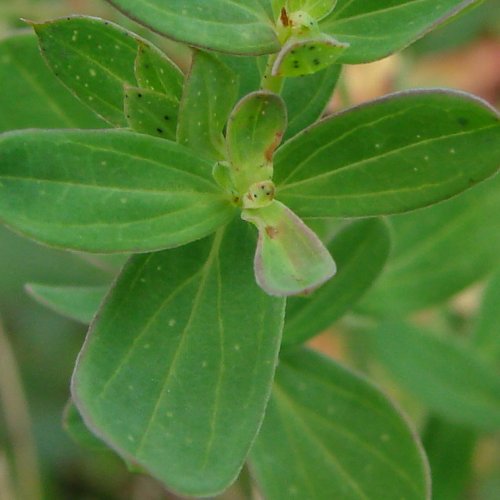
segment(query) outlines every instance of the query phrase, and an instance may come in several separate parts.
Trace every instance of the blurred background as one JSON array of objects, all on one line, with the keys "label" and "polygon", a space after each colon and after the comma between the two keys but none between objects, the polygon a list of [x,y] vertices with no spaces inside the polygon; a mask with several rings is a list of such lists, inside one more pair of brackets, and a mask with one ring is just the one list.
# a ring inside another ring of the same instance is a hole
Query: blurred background
[{"label": "blurred background", "polygon": [[[86,450],[78,446],[62,429],[62,415],[69,396],[69,382],[74,362],[83,341],[86,328],[52,312],[30,298],[24,288],[27,283],[44,283],[56,285],[104,285],[110,283],[118,268],[116,262],[104,260],[91,262],[84,256],[56,251],[37,245],[0,226],[0,500],[76,499],[136,499],[141,500],[175,498],[154,481],[142,475],[130,473],[121,461],[110,452]],[[345,68],[340,84],[328,108],[330,112],[397,90],[415,87],[451,87],[476,94],[496,106],[500,105],[500,1],[490,0],[452,23],[447,24],[401,53],[376,63]],[[498,264],[499,247],[490,243],[487,253],[488,265],[481,267],[478,262],[463,280],[440,297],[437,303],[429,307],[425,302],[407,309],[414,321],[457,335],[465,334],[473,323],[480,303],[485,281]],[[369,372],[405,409],[419,426],[422,422],[426,409],[402,390],[371,359],[369,350],[363,341],[362,315],[349,315],[314,341],[313,346],[355,368]],[[83,13],[114,20],[144,35],[145,31],[124,18],[102,0],[0,0],[0,38],[26,27],[21,18],[39,21],[74,13]],[[471,466],[461,491],[453,498],[489,500],[500,500],[500,439],[490,436],[475,440],[469,455]],[[361,304],[367,309],[384,300],[384,281]],[[186,50],[163,40],[162,45],[183,66],[187,60]],[[220,498],[235,499],[242,498],[237,487]],[[396,228],[405,225],[404,215],[396,220]],[[493,203],[489,206],[498,207],[498,188]]]}]

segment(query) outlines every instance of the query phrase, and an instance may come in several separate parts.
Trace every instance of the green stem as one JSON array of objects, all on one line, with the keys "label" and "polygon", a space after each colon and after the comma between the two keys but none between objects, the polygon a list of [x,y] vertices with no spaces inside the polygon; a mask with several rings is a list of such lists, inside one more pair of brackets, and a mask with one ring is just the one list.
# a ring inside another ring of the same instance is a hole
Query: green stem
[{"label": "green stem", "polygon": [[268,57],[266,68],[261,82],[261,88],[275,93],[280,94],[282,89],[283,83],[283,77],[272,76],[272,69],[277,57],[277,54],[273,54]]},{"label": "green stem", "polygon": [[27,403],[14,353],[6,335],[0,323],[0,400],[4,415],[7,431],[10,438],[15,465],[16,487],[19,497],[23,499],[38,500],[42,498],[42,490],[35,441],[32,432],[32,427]]}]

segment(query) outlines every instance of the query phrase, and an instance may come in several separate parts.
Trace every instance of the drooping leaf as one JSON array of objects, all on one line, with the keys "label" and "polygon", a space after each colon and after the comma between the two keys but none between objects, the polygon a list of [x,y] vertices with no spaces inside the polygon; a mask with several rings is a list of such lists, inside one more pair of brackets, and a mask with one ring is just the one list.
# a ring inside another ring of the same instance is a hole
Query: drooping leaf
[{"label": "drooping leaf", "polygon": [[275,178],[280,200],[303,217],[356,217],[404,212],[444,200],[468,188],[495,173],[500,163],[500,122],[498,113],[484,102],[462,93],[448,91],[429,90],[425,91],[399,93],[340,113],[319,122],[285,143],[275,154]]},{"label": "drooping leaf", "polygon": [[179,102],[174,100],[168,96],[152,90],[125,86],[125,105],[124,109],[129,126],[135,131],[175,141],[178,115],[179,109]]},{"label": "drooping leaf", "polygon": [[340,57],[340,62],[351,64],[370,62],[387,56],[404,48],[463,9],[474,4],[479,4],[479,0],[379,0],[375,1],[355,0],[338,0],[337,6],[329,16],[323,19],[320,23],[321,30],[337,38],[341,41],[350,43],[350,48]]},{"label": "drooping leaf", "polygon": [[330,326],[347,311],[354,306],[359,299],[372,284],[381,272],[389,255],[390,247],[390,234],[386,223],[377,219],[367,219],[352,223],[338,233],[328,246],[328,250],[335,258],[338,270],[336,276],[309,297],[301,298],[290,298],[287,304],[287,313],[284,333],[283,344],[287,346],[303,342]]},{"label": "drooping leaf", "polygon": [[59,286],[36,284],[28,284],[26,287],[27,292],[36,300],[42,304],[60,314],[85,324],[89,324],[92,320],[105,294],[109,287],[104,286],[92,287]]},{"label": "drooping leaf", "polygon": [[402,315],[437,304],[441,303],[464,288],[481,279],[496,266],[500,265],[500,223],[497,217],[491,216],[500,212],[500,175],[447,202],[409,214],[392,217],[394,248],[384,274],[367,295],[360,305],[362,310],[369,313],[388,316]]},{"label": "drooping leaf", "polygon": [[267,91],[257,91],[246,96],[236,105],[229,118],[227,130],[227,147],[229,158],[235,179],[237,189],[244,192],[247,187],[258,182],[270,180],[272,176],[272,161],[274,152],[280,143],[286,128],[287,118],[285,105],[282,99],[277,95]]},{"label": "drooping leaf", "polygon": [[254,261],[255,273],[258,284],[269,294],[286,296],[304,293],[308,293],[321,285],[335,274],[336,266],[330,254],[318,237],[294,213],[281,203],[276,200],[266,207],[246,210],[242,211],[242,218],[254,224],[258,228],[259,237]]},{"label": "drooping leaf", "polygon": [[126,131],[37,131],[7,133],[0,136],[0,219],[13,228],[49,245],[97,253],[114,252],[138,252],[177,246],[208,235],[235,215],[233,210],[211,178],[212,164],[176,143]]},{"label": "drooping leaf", "polygon": [[182,91],[184,80],[184,76],[178,67],[161,51],[152,45],[141,42],[139,42],[137,56],[135,60],[135,74],[137,82],[139,86],[165,95],[176,101],[180,101],[182,95]]},{"label": "drooping leaf", "polygon": [[0,132],[17,129],[36,128],[101,128],[107,125],[85,106],[80,103],[70,92],[63,87],[46,65],[41,56],[35,36],[30,33],[20,32],[12,36],[4,39],[0,43],[0,80],[1,84],[0,101]]},{"label": "drooping leaf", "polygon": [[136,85],[134,66],[140,40],[136,35],[113,23],[96,18],[77,16],[32,25],[38,35],[41,51],[54,74],[85,104],[110,123],[117,126],[127,126],[123,110],[123,84]]},{"label": "drooping leaf", "polygon": [[263,426],[250,455],[251,468],[266,500],[310,499],[321,500],[340,499],[344,500],[373,499],[395,500],[406,499],[424,500],[430,498],[430,486],[426,461],[414,434],[403,417],[381,392],[365,380],[333,362],[315,353],[301,349],[281,359]]},{"label": "drooping leaf", "polygon": [[338,41],[327,35],[319,34],[315,37],[306,38],[300,37],[293,37],[284,45],[279,53],[273,66],[272,72],[273,76],[286,77],[298,77],[313,74],[326,68],[335,63],[342,53],[348,48],[348,44]]},{"label": "drooping leaf", "polygon": [[431,471],[433,496],[437,500],[456,500],[463,497],[472,474],[473,458],[477,437],[477,433],[468,427],[451,423],[439,417],[431,416],[426,424],[423,434],[423,444],[428,458]]},{"label": "drooping leaf", "polygon": [[209,6],[206,0],[174,0],[167,2],[163,0],[107,0],[126,15],[159,33],[178,41],[194,46],[235,54],[262,54],[274,52],[280,49],[272,21],[269,17],[270,9],[263,6],[268,0],[210,0]]},{"label": "drooping leaf", "polygon": [[104,444],[105,443],[90,431],[83,421],[80,414],[71,399],[65,406],[63,417],[63,425],[64,429],[77,444],[84,448],[89,449],[95,452],[99,452],[110,451],[109,447]]},{"label": "drooping leaf", "polygon": [[[478,316],[478,320],[472,336],[472,342],[476,349],[487,359],[498,366],[500,366],[500,335],[499,331],[500,313],[500,272],[498,269],[488,283],[488,285],[483,295],[481,306]],[[491,212],[492,218],[494,213],[499,212]]]},{"label": "drooping leaf", "polygon": [[73,381],[73,397],[88,426],[124,457],[132,459],[174,490],[185,495],[210,495],[222,490],[235,479],[259,427],[269,395],[280,342],[285,300],[269,297],[256,286],[251,265],[254,242],[251,227],[237,219],[225,229],[219,230],[216,235],[180,249],[132,257],[100,312],[98,321],[92,327],[77,366]]},{"label": "drooping leaf", "polygon": [[237,96],[238,88],[238,76],[215,56],[201,51],[195,51],[193,55],[192,66],[185,85],[179,115],[179,122],[177,134],[178,141],[194,150],[218,159],[225,159],[224,144],[222,132]]},{"label": "drooping leaf", "polygon": [[297,78],[286,79],[283,85],[281,95],[286,104],[288,113],[288,125],[285,135],[285,139],[292,137],[308,126],[315,122],[321,115],[327,106],[329,101],[332,96],[339,77],[341,69],[341,65],[331,65],[326,69],[315,74]]},{"label": "drooping leaf", "polygon": [[414,326],[400,322],[384,323],[372,333],[377,356],[394,377],[396,381],[420,399],[430,410],[454,423],[465,425],[488,431],[498,430],[500,426],[500,379],[495,370],[470,349],[451,338],[442,339]]}]

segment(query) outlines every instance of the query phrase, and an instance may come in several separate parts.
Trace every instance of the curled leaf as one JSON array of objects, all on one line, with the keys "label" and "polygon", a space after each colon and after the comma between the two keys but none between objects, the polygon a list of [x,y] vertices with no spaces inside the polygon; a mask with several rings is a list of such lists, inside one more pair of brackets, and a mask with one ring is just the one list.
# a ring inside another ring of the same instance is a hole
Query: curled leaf
[{"label": "curled leaf", "polygon": [[275,200],[268,206],[261,208],[243,210],[242,218],[256,225],[259,231],[259,236],[254,263],[256,279],[259,285],[268,293],[272,295],[288,296],[309,292],[321,285],[336,273],[336,265],[328,251],[313,231],[306,226],[300,218],[284,205]]}]

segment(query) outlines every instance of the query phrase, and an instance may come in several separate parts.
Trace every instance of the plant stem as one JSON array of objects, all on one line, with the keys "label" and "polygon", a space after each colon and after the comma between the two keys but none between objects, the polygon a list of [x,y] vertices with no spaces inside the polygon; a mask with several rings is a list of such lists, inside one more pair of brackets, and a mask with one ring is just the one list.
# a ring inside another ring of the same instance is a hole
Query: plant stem
[{"label": "plant stem", "polygon": [[275,93],[280,94],[283,84],[283,77],[273,76],[272,73],[272,69],[277,57],[277,54],[273,54],[268,57],[266,68],[261,82],[261,88]]},{"label": "plant stem", "polygon": [[42,498],[42,490],[35,441],[32,433],[32,429],[28,406],[23,389],[20,374],[12,348],[0,322],[0,402],[4,413],[7,430],[12,448],[15,466],[16,488],[19,498],[23,499],[38,500]]}]

